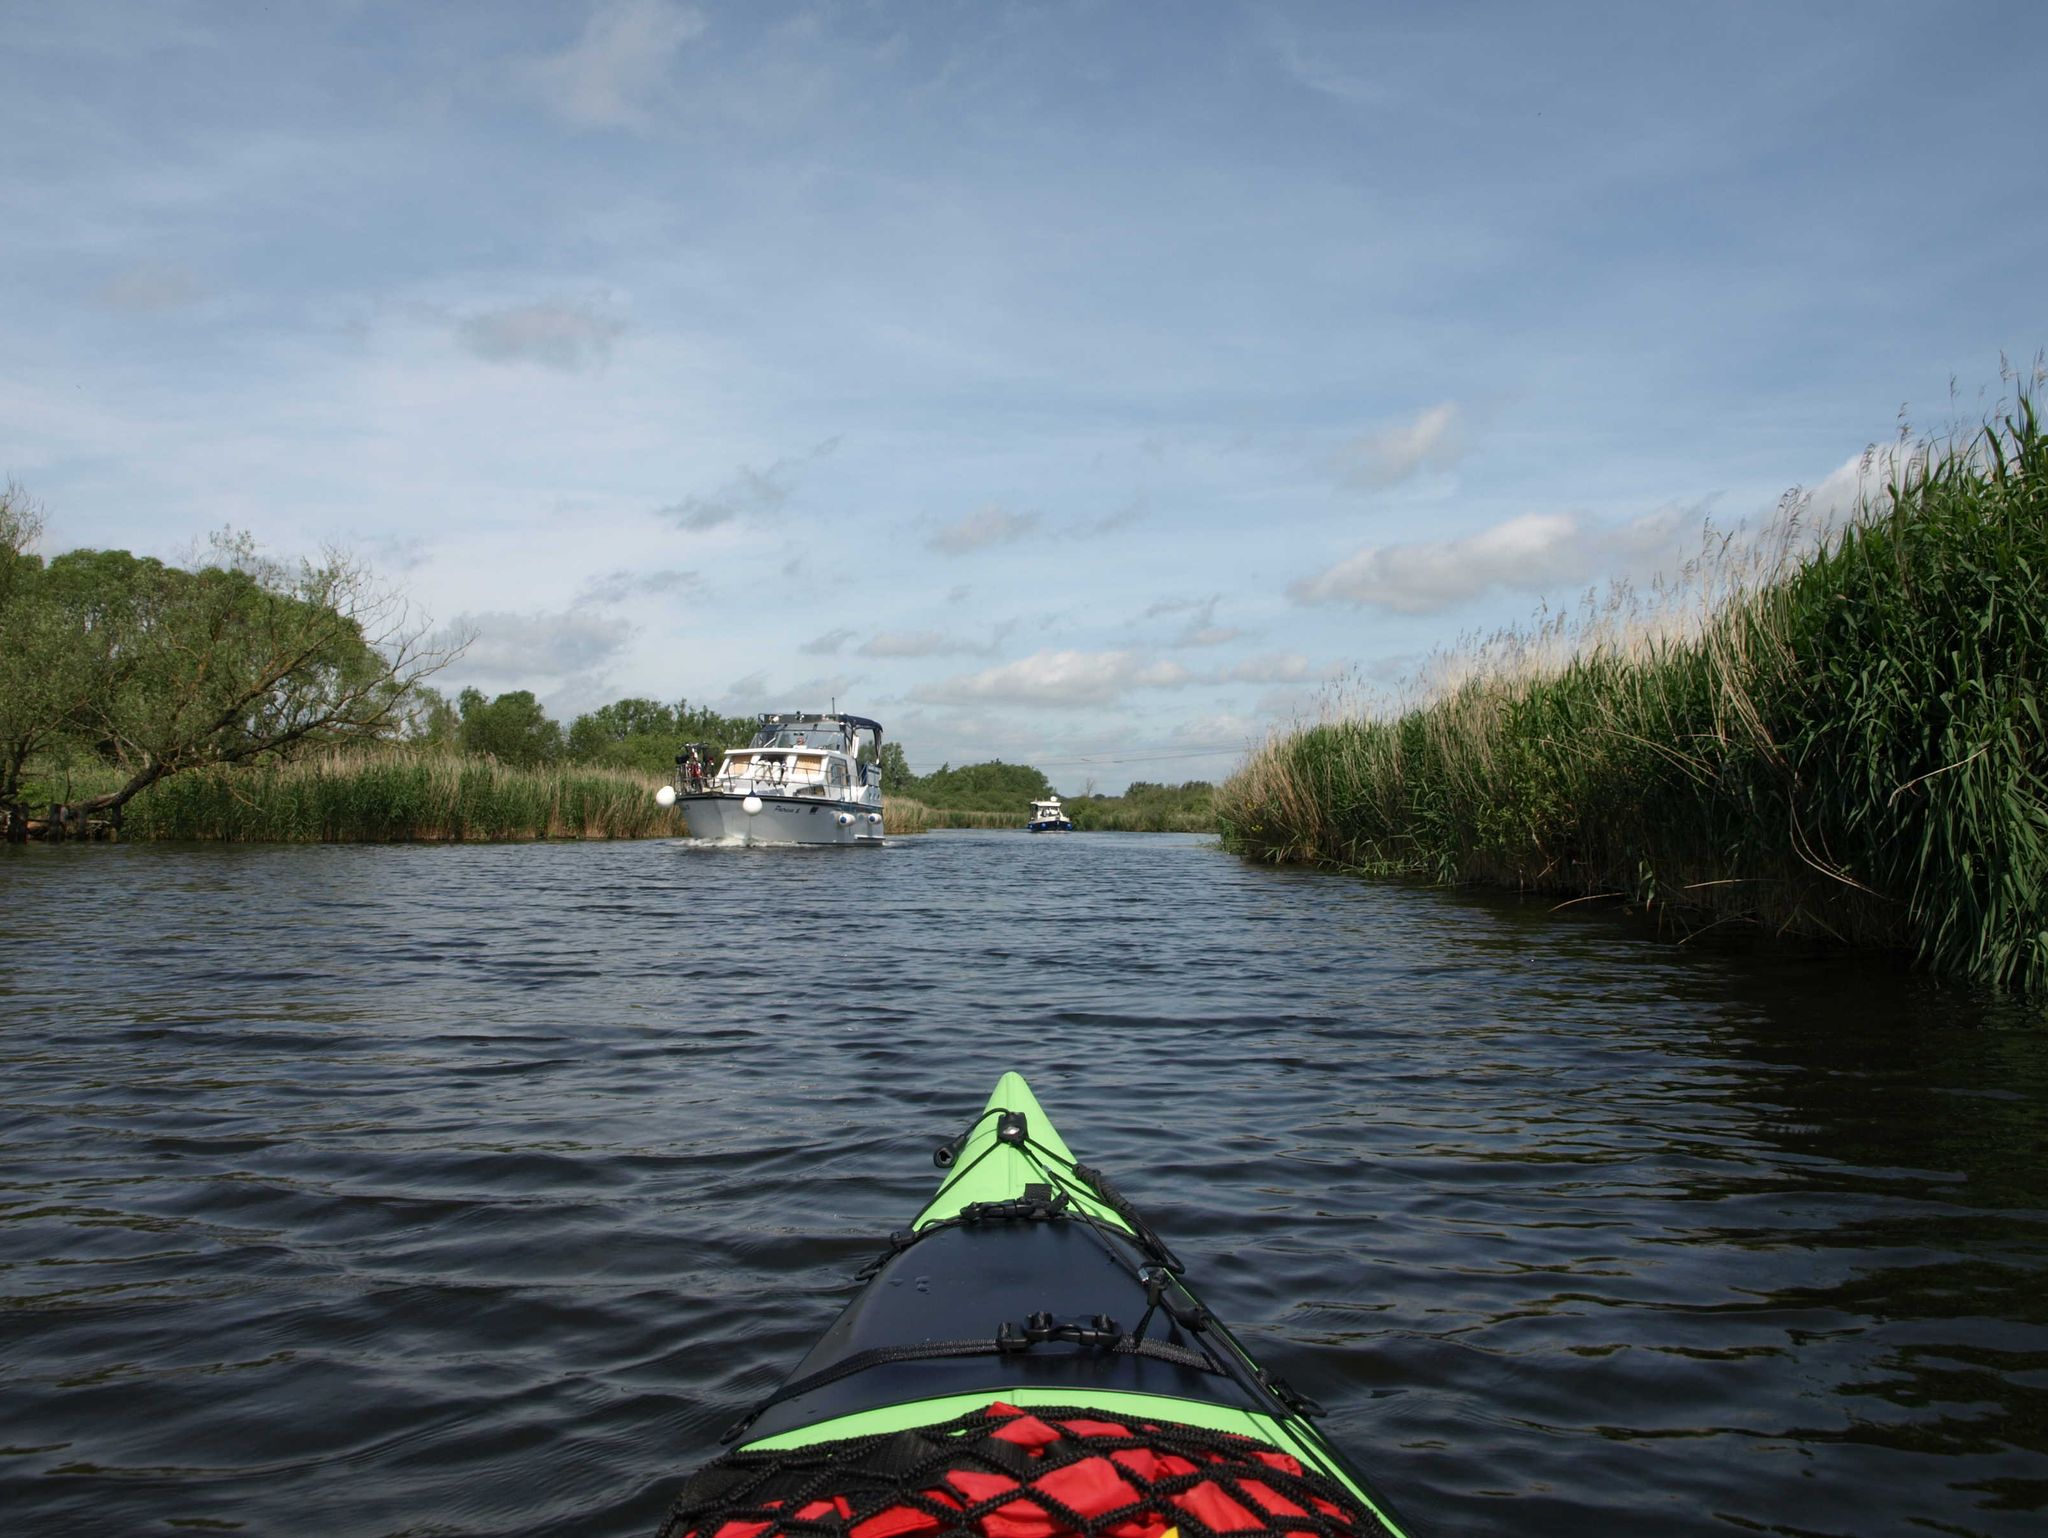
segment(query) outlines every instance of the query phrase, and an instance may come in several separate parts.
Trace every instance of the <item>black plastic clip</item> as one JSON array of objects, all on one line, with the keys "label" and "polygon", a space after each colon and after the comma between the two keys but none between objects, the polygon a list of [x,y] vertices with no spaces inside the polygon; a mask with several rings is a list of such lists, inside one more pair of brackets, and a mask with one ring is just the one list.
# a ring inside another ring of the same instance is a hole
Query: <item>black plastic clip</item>
[{"label": "black plastic clip", "polygon": [[1126,1338],[1116,1321],[1105,1315],[1097,1313],[1087,1324],[1056,1321],[1050,1313],[1041,1311],[1028,1317],[1023,1333],[1024,1340],[1032,1344],[1055,1342],[1097,1347],[1114,1347]]},{"label": "black plastic clip", "polygon": [[1172,1321],[1193,1333],[1203,1333],[1214,1321],[1214,1317],[1205,1306],[1190,1299],[1192,1306],[1184,1306],[1176,1301],[1169,1290],[1173,1285],[1171,1274],[1162,1266],[1146,1266],[1138,1273],[1145,1286],[1148,1318],[1154,1309],[1163,1310]]},{"label": "black plastic clip", "polygon": [[1317,1418],[1326,1416],[1328,1412],[1325,1406],[1311,1396],[1294,1388],[1283,1379],[1260,1370],[1258,1376],[1263,1386],[1285,1407],[1296,1415],[1306,1418]]},{"label": "black plastic clip", "polygon": [[1023,1197],[987,1202],[968,1203],[960,1209],[958,1220],[962,1226],[973,1226],[989,1222],[1020,1221],[1046,1222],[1064,1218],[1072,1202],[1069,1194],[1063,1191],[1053,1194],[1045,1185],[1028,1186]]},{"label": "black plastic clip", "polygon": [[999,1116],[996,1133],[997,1141],[1020,1146],[1028,1139],[1028,1121],[1025,1113],[1018,1111],[1002,1111]]}]

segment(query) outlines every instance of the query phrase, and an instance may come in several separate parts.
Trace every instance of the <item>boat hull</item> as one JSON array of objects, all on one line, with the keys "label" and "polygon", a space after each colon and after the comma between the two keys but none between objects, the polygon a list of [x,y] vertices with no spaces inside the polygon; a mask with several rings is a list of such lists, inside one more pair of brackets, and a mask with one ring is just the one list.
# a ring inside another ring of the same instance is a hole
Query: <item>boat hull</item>
[{"label": "boat hull", "polygon": [[881,808],[864,803],[812,797],[757,795],[760,811],[748,813],[745,796],[715,793],[682,797],[678,804],[691,838],[735,845],[847,845],[882,842],[883,827],[877,819]]}]

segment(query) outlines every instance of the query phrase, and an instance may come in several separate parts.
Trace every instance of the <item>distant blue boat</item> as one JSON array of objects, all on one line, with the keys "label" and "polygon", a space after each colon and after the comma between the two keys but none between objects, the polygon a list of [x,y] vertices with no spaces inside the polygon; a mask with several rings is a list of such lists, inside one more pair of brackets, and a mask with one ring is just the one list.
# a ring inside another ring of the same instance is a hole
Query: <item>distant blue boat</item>
[{"label": "distant blue boat", "polygon": [[1073,824],[1067,817],[1056,795],[1048,799],[1031,801],[1032,815],[1027,827],[1032,833],[1073,831]]}]

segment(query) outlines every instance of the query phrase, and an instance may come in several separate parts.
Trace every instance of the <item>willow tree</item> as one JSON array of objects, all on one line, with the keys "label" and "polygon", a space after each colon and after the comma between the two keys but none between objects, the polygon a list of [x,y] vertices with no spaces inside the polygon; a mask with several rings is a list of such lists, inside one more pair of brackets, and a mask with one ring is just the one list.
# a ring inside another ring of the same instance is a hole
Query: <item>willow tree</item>
[{"label": "willow tree", "polygon": [[43,528],[42,510],[20,487],[11,482],[0,490],[0,814],[18,802],[24,769],[31,756],[45,752],[63,737],[69,720],[83,700],[85,691],[76,644],[64,617],[48,601],[43,563],[33,550]]},{"label": "willow tree", "polygon": [[[431,645],[402,600],[376,586],[364,568],[340,554],[290,563],[260,556],[246,537],[216,538],[207,559],[188,570],[120,551],[71,551],[38,566],[17,618],[23,629],[51,639],[46,660],[60,686],[26,690],[0,713],[38,722],[44,742],[61,735],[82,743],[124,773],[118,788],[77,802],[67,809],[79,815],[114,814],[153,783],[188,770],[285,758],[312,746],[389,737],[399,728],[423,681],[460,649]],[[20,762],[9,785],[18,794]]]}]

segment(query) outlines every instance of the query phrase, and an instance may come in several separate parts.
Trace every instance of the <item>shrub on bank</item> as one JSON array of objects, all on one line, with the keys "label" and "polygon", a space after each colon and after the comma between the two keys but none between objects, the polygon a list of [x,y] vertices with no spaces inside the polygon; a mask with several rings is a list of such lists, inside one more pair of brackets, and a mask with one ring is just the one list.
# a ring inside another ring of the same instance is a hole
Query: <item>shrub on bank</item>
[{"label": "shrub on bank", "polygon": [[2031,400],[2022,396],[2012,414],[1969,443],[1902,459],[1885,494],[1814,550],[1755,583],[1734,586],[1693,627],[1594,637],[1558,665],[1530,665],[1531,649],[1479,658],[1469,676],[1428,705],[1393,718],[1327,723],[1274,740],[1221,791],[1218,816],[1228,844],[1246,855],[1579,895],[1606,893],[1724,920],[1908,949],[1937,971],[2027,992],[2048,993],[2048,760],[2044,760],[2042,671],[2048,664],[2048,448]]}]

